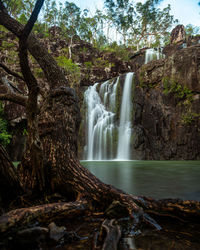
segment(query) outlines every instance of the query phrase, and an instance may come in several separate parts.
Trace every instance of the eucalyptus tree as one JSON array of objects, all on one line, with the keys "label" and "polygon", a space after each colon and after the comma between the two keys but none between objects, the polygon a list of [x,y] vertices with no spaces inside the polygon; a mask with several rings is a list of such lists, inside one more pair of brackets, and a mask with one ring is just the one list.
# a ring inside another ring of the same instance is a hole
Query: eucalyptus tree
[{"label": "eucalyptus tree", "polygon": [[57,5],[55,0],[51,0],[49,1],[45,1],[43,9],[43,18],[45,22],[46,30],[48,29],[46,28],[56,25],[58,25],[58,13],[59,15]]},{"label": "eucalyptus tree", "polygon": [[4,3],[5,6],[7,10],[10,15],[17,19],[18,18],[21,13],[22,15],[22,11],[24,8],[23,0],[5,0]]},{"label": "eucalyptus tree", "polygon": [[134,7],[132,1],[126,0],[105,0],[104,4],[105,4],[106,11],[108,15],[111,19],[116,29],[123,37],[124,44],[126,44],[127,33],[129,29],[133,23]]},{"label": "eucalyptus tree", "polygon": [[171,6],[169,5],[165,8],[161,10],[155,3],[153,0],[147,0],[144,4],[140,3],[140,2],[136,4],[136,9],[135,16],[132,27],[131,26],[129,40],[132,44],[137,44],[137,48],[138,50],[140,46],[147,47],[151,47],[152,45],[156,46],[160,46],[162,42],[163,41],[169,38],[169,34],[170,29],[175,22],[177,22],[172,15],[170,15]]},{"label": "eucalyptus tree", "polygon": [[66,1],[65,1],[64,5],[60,4],[59,15],[59,26],[62,30],[62,32],[65,36],[69,38],[68,43],[69,54],[69,58],[73,57],[72,56],[71,48],[73,44],[73,39],[75,35],[78,35],[78,30],[80,25],[81,17],[81,12],[80,8],[73,3]]},{"label": "eucalyptus tree", "polygon": [[189,36],[191,36],[200,35],[200,27],[199,26],[195,26],[191,24],[189,24],[185,26],[186,35]]},{"label": "eucalyptus tree", "polygon": [[122,35],[123,39],[125,45],[133,45],[137,47],[144,46],[160,45],[162,40],[166,40],[169,35],[169,31],[173,23],[177,21],[173,17],[170,13],[170,4],[162,10],[159,7],[159,5],[162,0],[148,0],[143,3],[140,2],[136,3],[130,0],[105,0],[106,13],[110,16],[116,30]]}]

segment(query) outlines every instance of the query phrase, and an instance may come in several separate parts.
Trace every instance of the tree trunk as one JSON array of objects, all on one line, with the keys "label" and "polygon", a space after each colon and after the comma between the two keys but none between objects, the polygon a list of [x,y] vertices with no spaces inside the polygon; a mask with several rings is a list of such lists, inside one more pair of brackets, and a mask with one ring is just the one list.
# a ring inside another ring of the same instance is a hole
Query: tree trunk
[{"label": "tree trunk", "polygon": [[21,194],[19,193],[22,193],[22,188],[21,188],[19,180],[17,176],[17,172],[15,168],[9,158],[4,148],[3,148],[0,143],[0,208],[4,208],[8,206],[8,204],[14,199],[18,197],[16,196]]},{"label": "tree trunk", "polygon": [[[30,124],[37,130],[37,123],[39,131],[39,140],[42,144],[41,147],[36,147],[33,155],[27,153],[28,157],[22,163],[20,174],[24,187],[33,190],[35,182],[38,187],[39,195],[41,192],[40,181],[46,184],[41,190],[47,190],[51,193],[56,192],[64,193],[69,200],[75,200],[85,196],[92,206],[97,206],[102,209],[107,208],[115,199],[127,205],[130,215],[133,210],[138,213],[140,209],[135,203],[131,197],[109,185],[104,184],[88,171],[80,165],[77,155],[77,147],[78,133],[80,121],[80,112],[77,98],[74,90],[66,86],[66,82],[65,77],[53,58],[49,55],[47,51],[37,40],[34,35],[30,35],[27,42],[28,49],[40,65],[44,72],[50,87],[49,95],[42,105],[38,116],[34,114],[34,118]],[[11,17],[4,11],[0,9],[0,23],[20,38],[24,27]],[[35,174],[36,170],[41,168],[39,157],[43,157],[43,162],[46,174],[46,180],[41,179],[39,174]],[[36,150],[38,150],[37,154],[38,158],[34,159]],[[32,114],[31,108],[26,110]],[[32,157],[30,161],[28,156]]]}]

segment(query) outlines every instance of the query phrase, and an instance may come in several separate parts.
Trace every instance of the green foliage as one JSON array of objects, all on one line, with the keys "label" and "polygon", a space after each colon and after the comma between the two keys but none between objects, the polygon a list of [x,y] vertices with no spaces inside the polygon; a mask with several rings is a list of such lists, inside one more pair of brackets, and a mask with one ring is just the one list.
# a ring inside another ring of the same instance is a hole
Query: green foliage
[{"label": "green foliage", "polygon": [[200,114],[193,112],[188,112],[182,116],[182,124],[187,125],[191,125],[194,121],[198,119],[200,120]]},{"label": "green foliage", "polygon": [[169,31],[172,26],[172,24],[177,22],[170,13],[171,8],[169,4],[166,8],[162,9],[158,8],[154,0],[148,0],[143,4],[140,2],[136,4],[136,11],[135,18],[131,27],[131,35],[133,42],[133,43],[137,43],[137,47],[157,47],[169,40],[170,35]]},{"label": "green foliage", "polygon": [[[74,2],[50,0],[44,2],[44,4],[40,18],[36,23],[33,30],[38,33],[41,32],[47,36],[48,36],[48,29],[53,26],[59,26],[62,30],[62,35],[66,38],[70,38],[70,42],[73,43],[73,39],[78,36],[83,40],[91,43],[98,48],[113,42],[113,29],[119,37],[115,40],[123,39],[124,46],[133,46],[137,49],[143,46],[159,46],[161,41],[166,42],[169,38],[169,30],[175,21],[172,15],[170,15],[170,5],[161,10],[159,7],[160,0],[148,0],[143,3],[130,0],[104,0],[104,5],[105,13],[97,9],[93,16],[87,9],[81,10]],[[4,4],[11,15],[23,24],[26,23],[33,9],[36,0],[4,0]],[[188,26],[188,30],[191,34],[191,27]]]},{"label": "green foliage", "polygon": [[193,95],[192,91],[187,88],[188,87],[182,86],[182,85],[178,83],[173,80],[171,80],[168,78],[163,78],[162,83],[163,81],[163,86],[164,88],[163,93],[167,95],[170,93],[173,93],[177,99],[178,98],[180,100],[186,99],[190,102],[192,101],[192,97]]},{"label": "green foliage", "polygon": [[24,136],[28,135],[28,132],[26,128],[24,128],[22,134]]},{"label": "green foliage", "polygon": [[185,31],[187,36],[195,36],[199,34],[200,34],[200,27],[192,25],[193,24],[188,24],[187,26],[186,24]]},{"label": "green foliage", "polygon": [[9,49],[15,47],[15,45],[16,44],[12,43],[6,41],[2,41],[2,47],[5,49]]},{"label": "green foliage", "polygon": [[113,63],[111,63],[107,60],[102,59],[104,58],[99,57],[98,59],[97,57],[94,63],[95,65],[101,68],[110,67],[114,66],[111,64]]},{"label": "green foliage", "polygon": [[147,75],[147,72],[144,70],[142,70],[139,75],[139,86],[142,88],[153,88],[159,83],[154,82],[156,83],[152,82],[154,83],[149,83],[149,82],[144,80],[144,79]]},{"label": "green foliage", "polygon": [[72,60],[67,58],[66,56],[62,55],[58,57],[57,56],[56,60],[59,66],[60,66],[65,69],[66,72],[68,77],[69,81],[71,87],[75,87],[79,83],[80,79],[80,69],[78,65],[72,62]]},{"label": "green foliage", "polygon": [[4,119],[3,114],[3,107],[1,101],[0,103],[0,143],[4,146],[8,145],[10,143],[10,139],[13,137],[8,133],[7,128],[7,121]]},{"label": "green foliage", "polygon": [[86,62],[84,62],[84,64],[87,69],[91,69],[92,67],[92,62],[90,61]]},{"label": "green foliage", "polygon": [[125,43],[126,41],[126,36],[127,32],[132,25],[133,24],[134,10],[135,12],[134,7],[131,1],[127,0],[105,0],[105,5],[107,13],[110,18],[118,31],[119,32],[122,34],[124,41]]},{"label": "green foliage", "polygon": [[34,72],[37,77],[43,77],[44,73],[43,75],[43,70],[40,68],[36,68],[35,67]]},{"label": "green foliage", "polygon": [[129,52],[126,47],[127,46],[122,45],[118,45],[117,42],[113,42],[109,45],[106,45],[101,47],[100,50],[104,52],[115,53],[115,55],[121,59],[126,61],[129,60]]}]

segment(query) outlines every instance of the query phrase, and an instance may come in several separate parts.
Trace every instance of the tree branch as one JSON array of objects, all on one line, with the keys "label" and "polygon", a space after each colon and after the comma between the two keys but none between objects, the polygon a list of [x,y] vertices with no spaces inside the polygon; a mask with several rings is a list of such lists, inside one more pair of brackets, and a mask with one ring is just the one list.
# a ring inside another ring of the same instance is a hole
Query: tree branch
[{"label": "tree branch", "polygon": [[[12,89],[13,87],[11,83],[10,82],[3,80],[5,79],[0,79],[0,81],[3,85],[4,88],[5,86],[6,92],[7,93],[4,93],[0,94],[0,100],[10,101],[23,106],[27,106],[26,105],[28,99],[27,97],[20,94],[16,94]],[[15,90],[19,91],[18,89],[14,87]]]},{"label": "tree branch", "polygon": [[34,25],[37,20],[38,16],[44,2],[44,0],[37,0],[36,4],[35,5],[34,9],[27,23],[24,28],[22,33],[23,39],[27,39]]},{"label": "tree branch", "polygon": [[[51,89],[52,88],[60,86],[67,86],[68,84],[66,79],[61,69],[57,64],[57,63],[51,55],[50,55],[45,47],[37,41],[36,37],[32,34],[30,34],[27,42],[28,44],[28,49],[33,56],[39,64],[43,71],[47,80],[50,85]],[[6,11],[1,0],[0,1],[0,25],[2,25],[7,29],[17,36],[18,38],[22,35],[22,31],[25,27],[16,20],[9,16],[9,15]]]},{"label": "tree branch", "polygon": [[27,101],[27,97],[20,95],[12,93],[7,93],[5,94],[0,94],[0,100],[9,101],[10,101],[23,106],[26,106]]},{"label": "tree branch", "polygon": [[21,94],[23,94],[23,92],[17,88],[14,84],[7,79],[5,78],[7,77],[2,77],[0,80],[0,82],[3,84],[4,88],[5,86],[8,92],[12,92],[16,91],[20,93]]},{"label": "tree branch", "polygon": [[82,215],[88,211],[89,207],[87,201],[83,200],[84,201],[67,202],[69,203],[63,202],[40,205],[33,207],[16,209],[9,212],[5,214],[0,217],[0,233],[1,233],[5,232],[14,227],[19,226],[23,228],[24,227],[31,223],[38,222],[44,222],[47,224],[59,218],[62,220],[64,217],[64,219],[69,218],[75,218],[78,216]]},{"label": "tree branch", "polygon": [[9,69],[5,64],[1,63],[0,62],[0,67],[4,69],[7,73],[15,77],[21,79],[19,80],[25,81],[24,78],[17,73]]},{"label": "tree branch", "polygon": [[[19,38],[19,53],[20,65],[22,73],[27,85],[29,91],[28,96],[27,108],[29,111],[32,110],[31,115],[32,119],[36,113],[37,111],[37,98],[39,91],[39,87],[36,79],[32,73],[30,68],[29,65],[27,47],[27,41],[29,34],[30,34],[35,22],[36,22],[38,15],[43,4],[44,0],[37,0],[33,11],[30,18],[22,31],[21,35]],[[28,111],[26,116],[30,115]],[[34,109],[36,112],[33,112]]]}]

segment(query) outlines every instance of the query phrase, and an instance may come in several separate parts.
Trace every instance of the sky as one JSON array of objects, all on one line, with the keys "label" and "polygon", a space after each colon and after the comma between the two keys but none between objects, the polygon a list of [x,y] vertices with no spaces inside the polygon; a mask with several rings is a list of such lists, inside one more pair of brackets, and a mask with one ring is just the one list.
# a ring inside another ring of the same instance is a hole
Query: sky
[{"label": "sky", "polygon": [[[171,14],[174,15],[175,19],[178,19],[180,24],[187,25],[187,24],[191,24],[196,26],[200,26],[200,7],[198,4],[199,0],[163,0],[163,1],[160,6],[161,9],[169,4],[171,5]],[[103,8],[103,4],[104,0],[68,0],[69,2],[73,2],[82,9],[90,9],[92,13],[95,9],[95,7],[102,10]],[[140,2],[145,2],[145,0],[140,0]],[[139,0],[135,0],[134,2],[139,2]],[[64,0],[61,1],[64,2]]]}]

